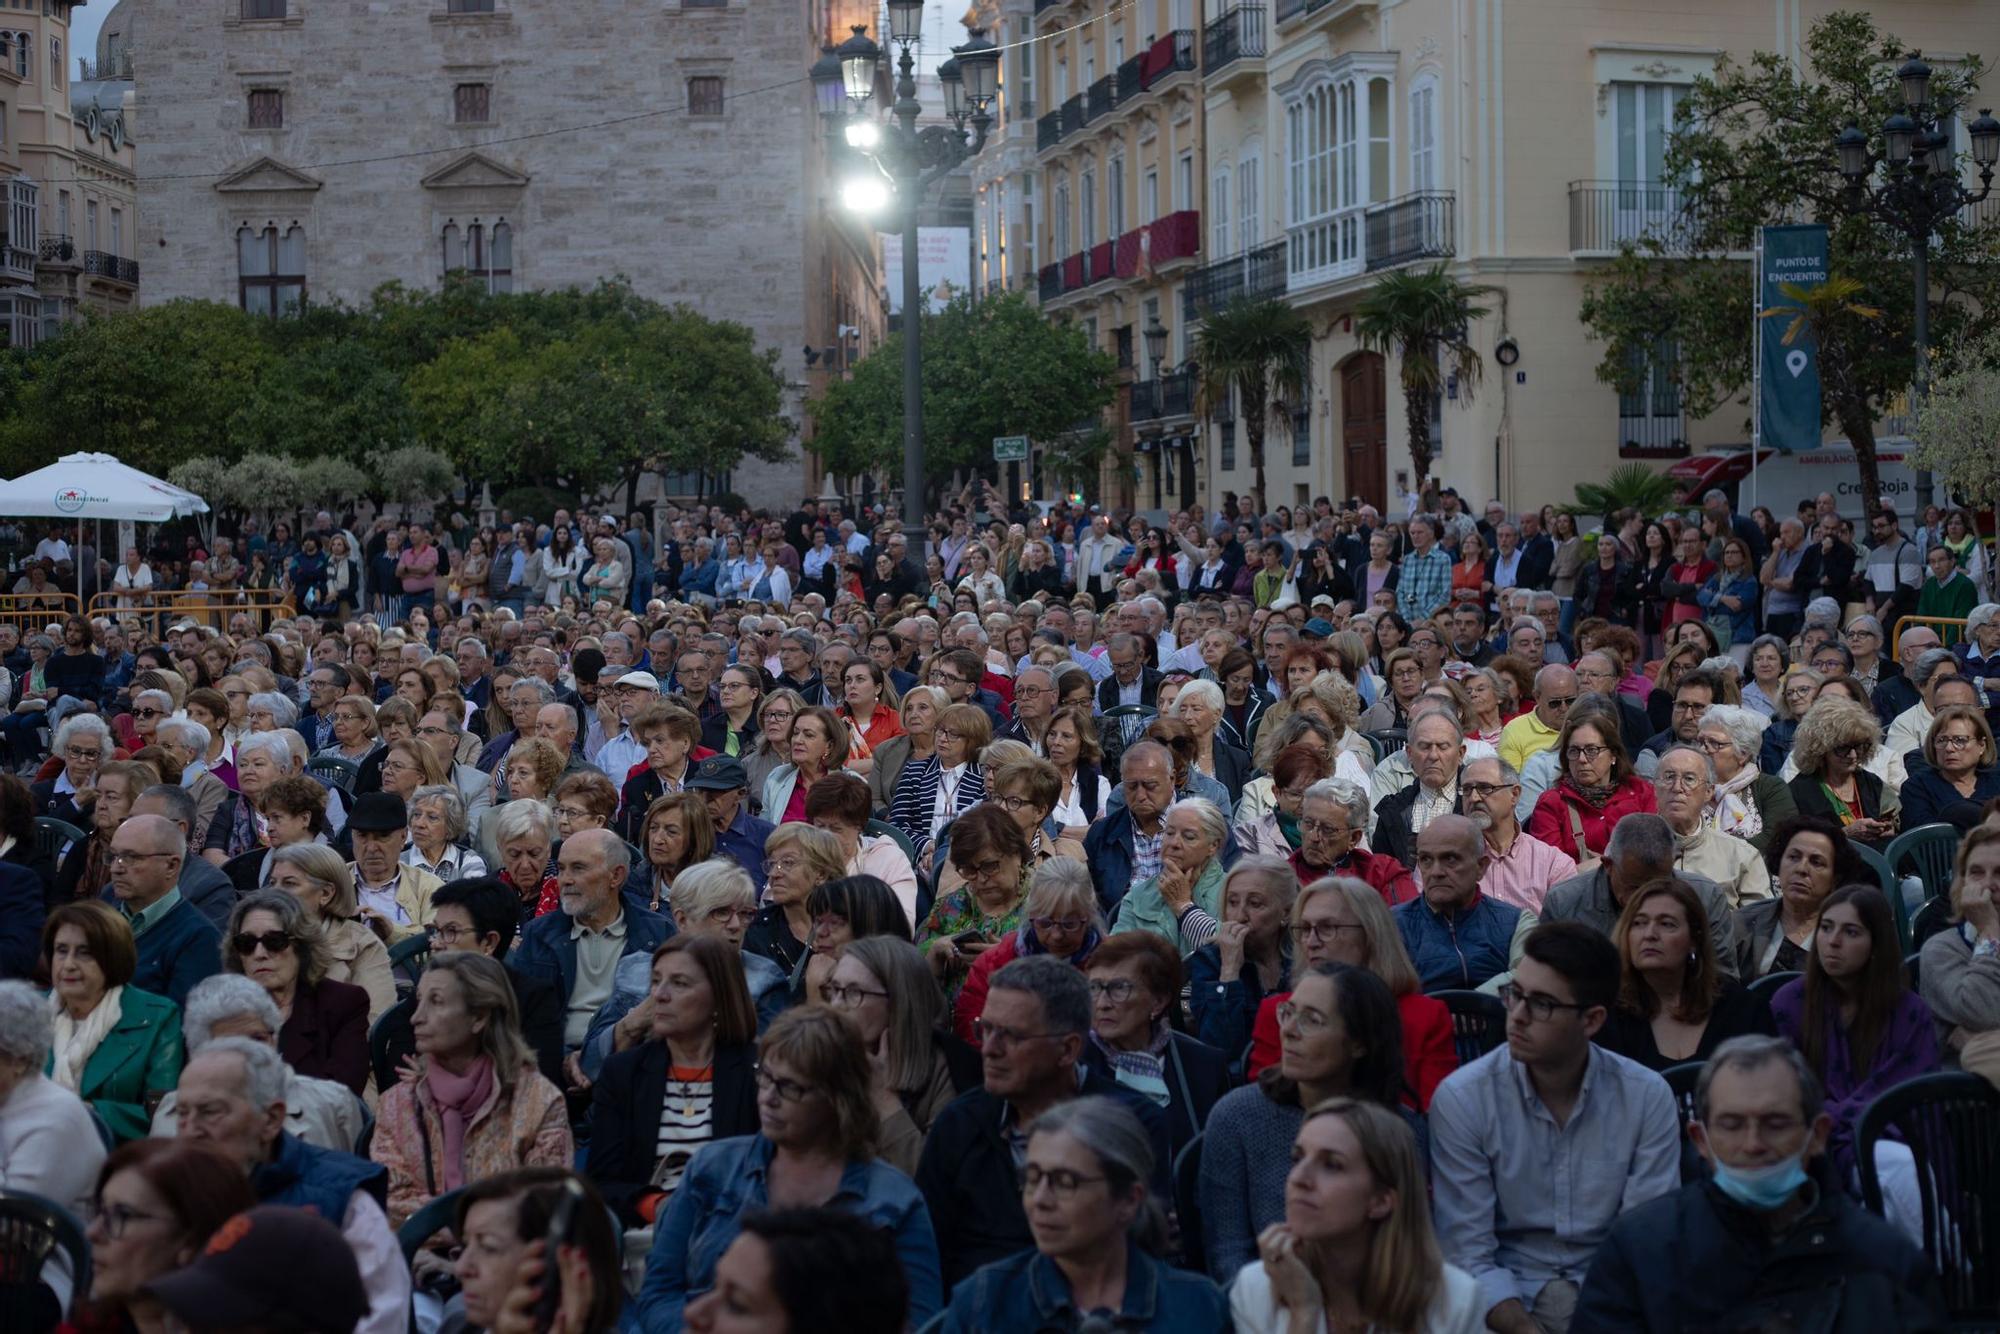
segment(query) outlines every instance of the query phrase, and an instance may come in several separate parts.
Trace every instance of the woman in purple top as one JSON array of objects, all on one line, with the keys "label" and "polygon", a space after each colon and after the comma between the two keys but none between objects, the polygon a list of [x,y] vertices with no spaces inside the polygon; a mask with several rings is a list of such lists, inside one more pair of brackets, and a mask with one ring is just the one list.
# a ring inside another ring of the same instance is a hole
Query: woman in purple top
[{"label": "woman in purple top", "polygon": [[1804,975],[1780,988],[1770,1004],[1779,1032],[1796,1044],[1824,1084],[1827,1110],[1836,1121],[1829,1148],[1845,1182],[1856,1181],[1856,1132],[1863,1109],[1876,1097],[1896,1085],[1941,1066],[1932,1013],[1920,997],[1908,989],[1891,908],[1879,888],[1852,883],[1834,891],[1822,906]]}]

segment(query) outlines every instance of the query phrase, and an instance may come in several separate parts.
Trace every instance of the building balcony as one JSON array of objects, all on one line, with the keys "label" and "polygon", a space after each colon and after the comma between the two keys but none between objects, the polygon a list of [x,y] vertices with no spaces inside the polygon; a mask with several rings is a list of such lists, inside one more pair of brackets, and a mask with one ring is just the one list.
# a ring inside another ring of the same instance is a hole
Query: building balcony
[{"label": "building balcony", "polygon": [[1206,25],[1203,34],[1203,68],[1205,76],[1212,80],[1237,75],[1261,73],[1263,57],[1267,54],[1267,16],[1265,7],[1260,4],[1238,5]]},{"label": "building balcony", "polygon": [[1570,249],[1573,255],[1613,255],[1627,245],[1658,241],[1670,253],[1687,253],[1689,225],[1682,191],[1672,187],[1646,182],[1578,181],[1569,184],[1570,228]]},{"label": "building balcony", "polygon": [[1142,90],[1151,92],[1165,86],[1181,73],[1198,69],[1197,46],[1199,34],[1194,29],[1179,29],[1160,37],[1141,57],[1140,81]]},{"label": "building balcony", "polygon": [[1121,63],[1116,75],[1117,102],[1121,104],[1139,96],[1144,91],[1143,73],[1144,55],[1132,57]]},{"label": "building balcony", "polygon": [[27,238],[31,243],[25,246],[15,244],[12,236],[0,235],[0,282],[33,284],[39,251],[33,243],[34,237]]},{"label": "building balcony", "polygon": [[1084,123],[1087,124],[1111,112],[1116,101],[1115,95],[1116,75],[1108,75],[1091,83],[1085,95]]},{"label": "building balcony", "polygon": [[1374,10],[1380,7],[1380,0],[1277,0],[1273,16],[1276,23],[1283,24],[1299,19],[1331,11],[1334,19],[1362,10]]},{"label": "building balcony", "polygon": [[1455,195],[1448,191],[1422,191],[1370,208],[1366,216],[1366,266],[1369,271],[1391,268],[1426,259],[1446,259],[1455,255],[1454,232]]},{"label": "building balcony", "polygon": [[1150,275],[1162,275],[1170,269],[1180,270],[1200,252],[1200,213],[1195,210],[1184,210],[1163,217],[1146,226],[1129,231],[1119,238],[1117,257],[1118,276],[1122,278]]},{"label": "building balcony", "polygon": [[1618,431],[1619,457],[1628,459],[1671,458],[1685,457],[1690,453],[1687,420],[1677,401],[1659,401],[1660,399],[1677,400],[1677,395],[1661,395],[1649,404],[1644,395],[1620,396]]},{"label": "building balcony", "polygon": [[62,268],[75,268],[81,263],[81,253],[75,245],[72,236],[58,234],[45,234],[39,239],[38,260],[43,267]]},{"label": "building balcony", "polygon": [[1061,108],[1061,134],[1065,137],[1080,130],[1084,123],[1084,96],[1079,94],[1066,99]]},{"label": "building balcony", "polygon": [[1283,296],[1286,284],[1286,242],[1280,241],[1264,245],[1236,256],[1201,267],[1190,274],[1182,288],[1183,318],[1188,323],[1197,322],[1210,312],[1222,308],[1239,299],[1254,301]]},{"label": "building balcony", "polygon": [[1060,111],[1052,111],[1041,116],[1036,122],[1037,151],[1046,151],[1058,145],[1063,137]]},{"label": "building balcony", "polygon": [[1067,4],[1067,0],[1035,0],[1034,11],[1037,16],[1050,9],[1062,7]]},{"label": "building balcony", "polygon": [[1049,303],[1062,295],[1062,276],[1060,263],[1044,266],[1038,273],[1038,298],[1041,303]]},{"label": "building balcony", "polygon": [[1446,191],[1427,191],[1373,205],[1347,207],[1288,228],[1287,290],[1292,293],[1428,258],[1450,258],[1454,253],[1454,195]]},{"label": "building balcony", "polygon": [[1192,417],[1195,392],[1195,373],[1192,369],[1165,373],[1155,379],[1134,381],[1130,386],[1129,418],[1134,423],[1188,418]]},{"label": "building balcony", "polygon": [[83,252],[83,271],[85,275],[135,287],[138,282],[139,266],[137,261],[101,251],[87,250]]}]

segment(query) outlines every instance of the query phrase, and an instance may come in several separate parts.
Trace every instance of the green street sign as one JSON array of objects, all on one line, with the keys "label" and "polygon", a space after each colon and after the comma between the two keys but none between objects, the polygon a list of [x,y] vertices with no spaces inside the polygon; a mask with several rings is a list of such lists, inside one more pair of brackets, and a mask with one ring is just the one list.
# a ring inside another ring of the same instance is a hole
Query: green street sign
[{"label": "green street sign", "polygon": [[1030,438],[1024,435],[996,437],[993,442],[993,458],[996,463],[1017,462],[1026,462],[1030,455]]}]

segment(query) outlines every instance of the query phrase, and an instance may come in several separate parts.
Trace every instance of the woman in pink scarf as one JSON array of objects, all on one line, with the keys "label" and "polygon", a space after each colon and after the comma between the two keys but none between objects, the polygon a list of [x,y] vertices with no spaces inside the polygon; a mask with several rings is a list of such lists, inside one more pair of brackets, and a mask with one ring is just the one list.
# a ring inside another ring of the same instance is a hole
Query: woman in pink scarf
[{"label": "woman in pink scarf", "polygon": [[412,1025],[417,1053],[402,1081],[383,1095],[370,1155],[389,1171],[389,1216],[396,1228],[437,1196],[484,1178],[523,1167],[572,1165],[574,1149],[562,1093],[536,1070],[534,1055],[520,1034],[517,1001],[504,967],[476,949],[435,953],[418,984]]}]

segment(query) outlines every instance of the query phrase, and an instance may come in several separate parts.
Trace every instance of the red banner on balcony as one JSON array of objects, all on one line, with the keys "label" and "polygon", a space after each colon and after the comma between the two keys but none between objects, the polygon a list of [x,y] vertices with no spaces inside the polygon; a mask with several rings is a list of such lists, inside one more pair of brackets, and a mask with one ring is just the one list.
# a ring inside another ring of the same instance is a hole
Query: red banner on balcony
[{"label": "red banner on balcony", "polygon": [[1141,57],[1141,88],[1150,88],[1155,81],[1174,67],[1175,34],[1169,33],[1156,41]]},{"label": "red banner on balcony", "polygon": [[1092,248],[1089,275],[1092,282],[1104,281],[1113,278],[1116,268],[1117,241],[1108,240]]},{"label": "red banner on balcony", "polygon": [[1084,285],[1084,255],[1079,252],[1066,257],[1062,262],[1063,268],[1063,284],[1065,292],[1075,290]]},{"label": "red banner on balcony", "polygon": [[1183,210],[1165,216],[1151,225],[1150,259],[1153,265],[1191,257],[1199,253],[1200,233],[1200,216],[1197,210]]}]

